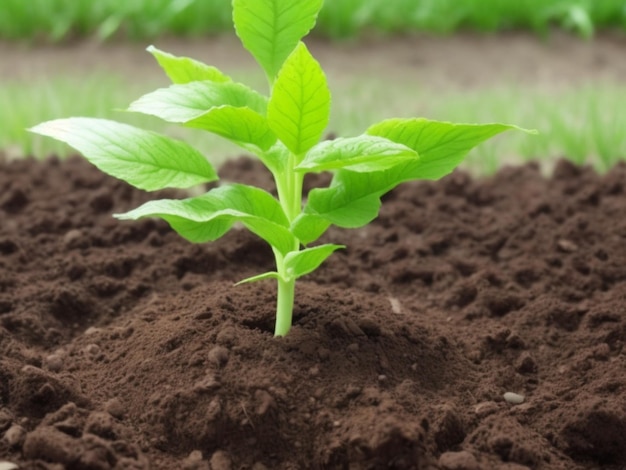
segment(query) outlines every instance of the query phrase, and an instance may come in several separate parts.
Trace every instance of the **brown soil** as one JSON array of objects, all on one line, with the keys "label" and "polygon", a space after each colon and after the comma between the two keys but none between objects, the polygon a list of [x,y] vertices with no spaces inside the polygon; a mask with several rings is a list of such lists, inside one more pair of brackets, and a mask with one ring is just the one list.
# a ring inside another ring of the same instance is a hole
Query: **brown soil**
[{"label": "brown soil", "polygon": [[[232,282],[271,268],[269,249],[247,232],[237,229],[213,244],[190,245],[158,221],[118,222],[110,216],[152,197],[100,174],[81,159],[51,160],[39,164],[30,160],[3,163],[0,170],[0,458],[22,464],[22,469],[76,470],[139,469],[384,469],[501,470],[626,468],[626,164],[602,176],[562,161],[548,180],[532,165],[504,171],[480,182],[458,172],[439,182],[408,183],[386,197],[380,218],[366,228],[352,231],[330,230],[326,239],[349,245],[299,284],[294,327],[286,339],[273,338],[274,287],[270,282],[234,287]],[[256,164],[243,159],[221,170],[226,177],[270,185]],[[523,403],[513,404],[502,397],[508,391],[524,396]]]}]

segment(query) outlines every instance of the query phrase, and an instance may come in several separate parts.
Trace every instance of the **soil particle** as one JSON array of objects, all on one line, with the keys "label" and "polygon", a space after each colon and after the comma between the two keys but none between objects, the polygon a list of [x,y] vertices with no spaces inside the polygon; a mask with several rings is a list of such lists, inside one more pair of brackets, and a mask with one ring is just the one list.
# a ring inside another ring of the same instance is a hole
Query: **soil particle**
[{"label": "soil particle", "polygon": [[[0,201],[0,458],[33,469],[297,469],[302,468],[564,470],[617,469],[626,467],[626,403],[623,350],[626,339],[626,203],[624,199],[626,165],[620,164],[602,176],[562,161],[547,179],[531,164],[480,181],[458,172],[438,182],[407,184],[385,196],[380,218],[364,229],[348,231],[331,228],[322,241],[348,245],[299,283],[292,331],[286,338],[272,338],[275,287],[271,282],[234,286],[235,281],[272,269],[271,253],[247,231],[235,230],[214,244],[192,245],[179,238],[162,221],[118,222],[109,214],[130,209],[153,197],[184,197],[173,190],[150,196],[103,176],[81,159],[1,162],[0,187],[9,188]],[[271,180],[255,161],[231,161],[220,173],[238,182],[251,174],[256,184],[272,189]],[[522,404],[508,404],[502,396],[509,391],[525,397]]]}]

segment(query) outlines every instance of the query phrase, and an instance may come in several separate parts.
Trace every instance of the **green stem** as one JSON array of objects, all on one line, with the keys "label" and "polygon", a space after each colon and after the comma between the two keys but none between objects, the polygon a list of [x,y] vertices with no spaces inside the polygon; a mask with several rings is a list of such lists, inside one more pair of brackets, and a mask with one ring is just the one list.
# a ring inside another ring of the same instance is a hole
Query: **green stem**
[{"label": "green stem", "polygon": [[[296,279],[287,272],[284,263],[284,256],[274,249],[277,271],[279,275],[278,282],[275,336],[285,336],[291,328],[293,312]],[[290,223],[299,215],[302,209],[302,193],[303,175],[294,170],[298,158],[291,153],[284,175],[274,175],[277,185],[279,200]],[[291,251],[296,252],[300,250],[300,242],[296,240]]]},{"label": "green stem", "polygon": [[285,336],[290,330],[292,323],[293,308],[295,291],[295,277],[287,281],[279,277],[278,281],[277,300],[276,322],[275,325],[275,336]]}]

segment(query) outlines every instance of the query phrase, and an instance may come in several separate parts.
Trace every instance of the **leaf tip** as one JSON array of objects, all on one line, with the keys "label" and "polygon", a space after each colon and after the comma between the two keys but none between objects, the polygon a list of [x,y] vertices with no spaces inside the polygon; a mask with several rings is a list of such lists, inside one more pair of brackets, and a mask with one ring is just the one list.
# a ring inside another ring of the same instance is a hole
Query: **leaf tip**
[{"label": "leaf tip", "polygon": [[55,121],[47,121],[40,123],[28,128],[26,128],[26,131],[36,134],[43,135],[51,135],[49,134],[51,126],[51,124]]}]

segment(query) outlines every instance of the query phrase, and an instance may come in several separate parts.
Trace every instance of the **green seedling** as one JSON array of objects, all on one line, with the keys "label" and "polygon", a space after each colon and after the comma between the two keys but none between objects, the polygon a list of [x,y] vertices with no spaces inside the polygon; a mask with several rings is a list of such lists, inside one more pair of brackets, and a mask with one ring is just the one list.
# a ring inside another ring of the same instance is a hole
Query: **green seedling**
[{"label": "green seedling", "polygon": [[[236,32],[245,47],[263,68],[269,82],[270,94],[266,96],[232,79],[220,70],[189,58],[171,55],[152,47],[147,48],[174,84],[150,93],[131,104],[128,110],[158,117],[166,121],[211,132],[230,140],[258,157],[274,176],[278,198],[263,190],[243,184],[224,184],[201,195],[180,200],[154,200],[126,213],[114,215],[119,219],[162,218],[180,235],[191,242],[200,243],[218,239],[238,222],[270,244],[275,257],[276,269],[241,281],[248,282],[275,279],[278,283],[275,336],[285,336],[291,328],[296,280],[318,268],[333,252],[343,247],[336,244],[311,245],[332,225],[344,228],[358,228],[377,218],[383,195],[402,182],[418,179],[438,179],[453,170],[474,146],[514,126],[499,124],[457,124],[420,119],[389,119],[373,125],[360,136],[321,141],[329,120],[331,97],[324,72],[301,40],[314,26],[324,0],[233,0],[233,18]],[[45,122],[32,128],[33,132],[52,137],[71,145],[102,171],[147,191],[169,188],[185,188],[216,180],[218,175],[205,157],[185,143],[151,132],[108,120],[85,118],[69,118]],[[332,172],[333,177],[329,187],[312,189],[303,203],[303,179],[306,173]]]}]

